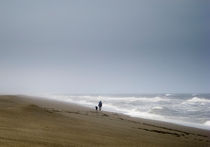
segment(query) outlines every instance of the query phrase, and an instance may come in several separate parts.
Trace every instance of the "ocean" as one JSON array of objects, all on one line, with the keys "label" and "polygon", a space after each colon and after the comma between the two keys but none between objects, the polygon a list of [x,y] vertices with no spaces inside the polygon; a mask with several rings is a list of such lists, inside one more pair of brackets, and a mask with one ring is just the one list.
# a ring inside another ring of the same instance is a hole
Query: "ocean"
[{"label": "ocean", "polygon": [[100,100],[102,100],[103,104],[102,110],[107,111],[121,113],[134,117],[156,120],[178,124],[188,126],[210,130],[210,94],[129,94],[101,95],[76,95],[56,94],[51,95],[44,95],[46,97],[60,101],[75,103],[80,105],[89,107],[94,109]]}]

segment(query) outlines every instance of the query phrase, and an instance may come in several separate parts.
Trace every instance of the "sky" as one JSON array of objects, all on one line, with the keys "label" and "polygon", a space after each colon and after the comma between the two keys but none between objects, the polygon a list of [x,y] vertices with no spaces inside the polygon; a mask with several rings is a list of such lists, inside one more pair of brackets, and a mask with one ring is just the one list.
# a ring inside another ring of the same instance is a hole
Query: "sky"
[{"label": "sky", "polygon": [[210,0],[175,0],[171,1],[165,0],[61,0],[0,0],[0,93],[14,93],[18,94],[33,93],[210,93]]}]

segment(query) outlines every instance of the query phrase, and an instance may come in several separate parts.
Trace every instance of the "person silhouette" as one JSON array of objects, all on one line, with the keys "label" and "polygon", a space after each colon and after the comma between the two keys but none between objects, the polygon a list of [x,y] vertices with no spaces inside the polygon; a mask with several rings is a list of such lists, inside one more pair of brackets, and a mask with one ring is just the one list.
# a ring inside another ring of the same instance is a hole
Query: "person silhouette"
[{"label": "person silhouette", "polygon": [[98,105],[99,109],[99,111],[101,111],[102,105],[102,101],[99,101]]},{"label": "person silhouette", "polygon": [[98,110],[98,106],[95,106],[96,112]]}]

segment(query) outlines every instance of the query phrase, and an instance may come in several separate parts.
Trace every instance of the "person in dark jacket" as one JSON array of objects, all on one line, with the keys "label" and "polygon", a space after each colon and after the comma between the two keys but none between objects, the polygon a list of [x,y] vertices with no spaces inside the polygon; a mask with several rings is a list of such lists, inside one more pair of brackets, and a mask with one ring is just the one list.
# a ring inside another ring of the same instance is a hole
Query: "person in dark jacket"
[{"label": "person in dark jacket", "polygon": [[101,111],[102,105],[102,101],[99,101],[98,105],[99,109],[99,111]]}]

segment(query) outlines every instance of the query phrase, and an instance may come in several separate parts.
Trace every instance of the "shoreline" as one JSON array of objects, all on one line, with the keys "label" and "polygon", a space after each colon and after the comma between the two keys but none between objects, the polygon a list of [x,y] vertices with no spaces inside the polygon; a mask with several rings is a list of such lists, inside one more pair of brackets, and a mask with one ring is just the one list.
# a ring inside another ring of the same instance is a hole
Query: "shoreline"
[{"label": "shoreline", "polygon": [[[129,117],[149,120],[154,121],[158,121],[164,123],[168,123],[181,126],[194,128],[201,129],[205,130],[210,131],[210,126],[208,125],[201,124],[192,122],[186,122],[178,120],[166,119],[165,117],[164,119],[148,118],[140,117],[132,115],[126,114],[127,113],[113,111],[105,110],[105,112],[117,113],[123,115],[129,116]],[[63,101],[65,100],[60,100],[52,98],[45,96],[47,97],[45,97],[44,96],[39,98],[43,98],[48,100],[52,100],[56,101],[61,102],[72,104],[73,104],[83,107],[89,108],[93,110],[93,108],[91,107],[89,107],[79,103],[71,101],[72,102]],[[28,97],[30,97],[29,95]]]},{"label": "shoreline", "polygon": [[167,146],[171,147],[176,146],[210,146],[210,132],[206,130],[195,128],[182,126],[158,121],[139,118],[135,118],[125,115],[117,113],[103,111],[99,112],[87,107],[83,107],[79,105],[35,97],[18,95],[18,96],[5,95],[0,97],[0,142],[5,146],[10,146],[14,145],[19,146],[91,146],[158,146]]}]

